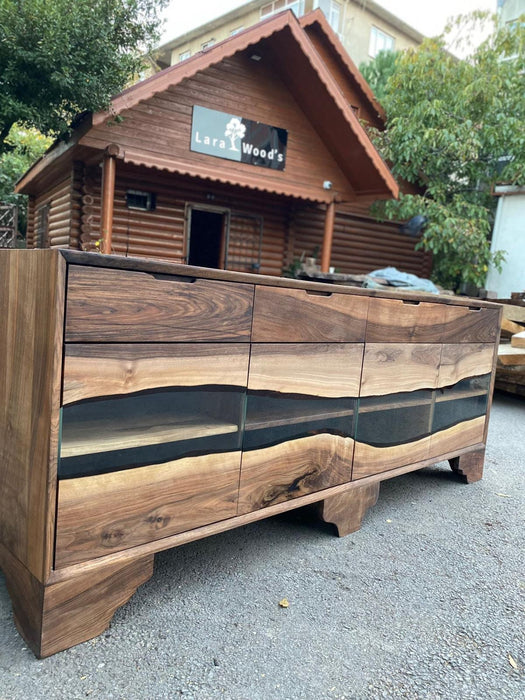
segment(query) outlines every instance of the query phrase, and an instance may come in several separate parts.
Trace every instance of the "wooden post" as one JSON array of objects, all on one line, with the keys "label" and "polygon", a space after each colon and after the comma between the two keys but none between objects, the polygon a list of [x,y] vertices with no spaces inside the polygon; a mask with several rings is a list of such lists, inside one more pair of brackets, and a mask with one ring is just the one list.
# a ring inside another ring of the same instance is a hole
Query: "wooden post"
[{"label": "wooden post", "polygon": [[328,272],[330,267],[332,247],[335,213],[335,201],[332,201],[327,204],[324,232],[322,251],[321,266],[321,272]]},{"label": "wooden post", "polygon": [[101,218],[101,230],[100,230],[102,242],[101,249],[103,253],[110,254],[112,250],[112,238],[113,216],[116,167],[116,157],[119,151],[118,146],[112,145],[107,147],[104,154],[102,176]]}]

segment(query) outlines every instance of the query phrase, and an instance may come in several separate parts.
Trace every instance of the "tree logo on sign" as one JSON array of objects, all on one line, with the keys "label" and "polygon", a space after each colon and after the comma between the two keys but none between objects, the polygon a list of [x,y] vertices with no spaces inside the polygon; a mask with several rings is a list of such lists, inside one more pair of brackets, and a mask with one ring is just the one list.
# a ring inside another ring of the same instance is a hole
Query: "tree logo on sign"
[{"label": "tree logo on sign", "polygon": [[235,151],[239,151],[239,149],[236,145],[236,140],[244,138],[246,131],[246,126],[237,117],[233,117],[229,122],[226,127],[225,136],[229,138],[231,143],[230,150]]}]

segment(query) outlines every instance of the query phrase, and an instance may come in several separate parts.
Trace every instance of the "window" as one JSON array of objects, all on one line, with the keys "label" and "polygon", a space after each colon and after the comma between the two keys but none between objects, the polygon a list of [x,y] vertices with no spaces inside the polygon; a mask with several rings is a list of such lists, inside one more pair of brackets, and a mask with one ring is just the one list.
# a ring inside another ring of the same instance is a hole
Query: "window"
[{"label": "window", "polygon": [[233,36],[237,34],[243,30],[244,28],[244,26],[242,25],[230,31],[230,36]]},{"label": "window", "polygon": [[275,0],[263,6],[260,11],[261,18],[265,18],[284,10],[292,10],[297,17],[300,17],[304,12],[304,0]]},{"label": "window", "polygon": [[215,44],[215,40],[216,39],[212,38],[202,44],[201,49],[204,50],[205,50],[209,48]]},{"label": "window", "polygon": [[150,211],[154,210],[156,205],[156,198],[154,193],[135,190],[127,190],[126,195],[126,204],[128,209],[133,209],[137,210]]},{"label": "window", "polygon": [[50,203],[39,207],[36,212],[36,247],[41,248],[45,248],[49,246],[49,219]]},{"label": "window", "polygon": [[394,50],[395,42],[395,38],[374,26],[372,26],[370,37],[369,54],[373,59],[381,51],[390,51]]},{"label": "window", "polygon": [[179,62],[186,60],[186,59],[190,58],[191,54],[191,50],[187,50],[179,54]]},{"label": "window", "polygon": [[324,14],[333,30],[337,33],[340,33],[341,17],[342,14],[341,9],[341,3],[335,0],[316,0],[314,3],[314,9],[320,8]]}]

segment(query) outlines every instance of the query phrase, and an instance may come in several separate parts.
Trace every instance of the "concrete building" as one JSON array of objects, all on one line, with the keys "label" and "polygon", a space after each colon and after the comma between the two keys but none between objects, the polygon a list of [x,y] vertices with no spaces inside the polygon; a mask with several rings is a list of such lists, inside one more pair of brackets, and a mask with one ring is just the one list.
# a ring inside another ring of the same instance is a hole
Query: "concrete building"
[{"label": "concrete building", "polygon": [[159,68],[166,68],[192,56],[260,21],[287,9],[291,10],[299,17],[317,8],[323,11],[331,27],[335,31],[352,60],[358,65],[373,58],[382,50],[395,50],[419,46],[424,36],[372,0],[279,0],[252,0],[233,10],[196,28],[164,44],[158,49],[156,59]]}]

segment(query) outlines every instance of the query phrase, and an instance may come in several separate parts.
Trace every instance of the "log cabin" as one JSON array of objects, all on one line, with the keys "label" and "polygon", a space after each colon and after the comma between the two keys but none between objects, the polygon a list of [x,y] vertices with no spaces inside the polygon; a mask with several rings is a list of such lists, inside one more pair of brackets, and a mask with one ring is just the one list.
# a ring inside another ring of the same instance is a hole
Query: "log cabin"
[{"label": "log cabin", "polygon": [[373,201],[397,197],[399,189],[390,171],[368,137],[364,126],[384,127],[384,111],[319,9],[297,20],[291,11],[280,13],[136,84],[112,99],[109,111],[79,115],[67,140],[58,141],[20,180],[16,190],[29,196],[27,242],[29,248],[64,248],[161,259],[207,267],[279,276],[296,259],[318,253],[323,272],[334,266],[338,272],[360,274],[389,264],[424,277],[430,273],[430,255],[414,249],[415,239],[401,234],[397,223],[376,221],[368,212]]}]

